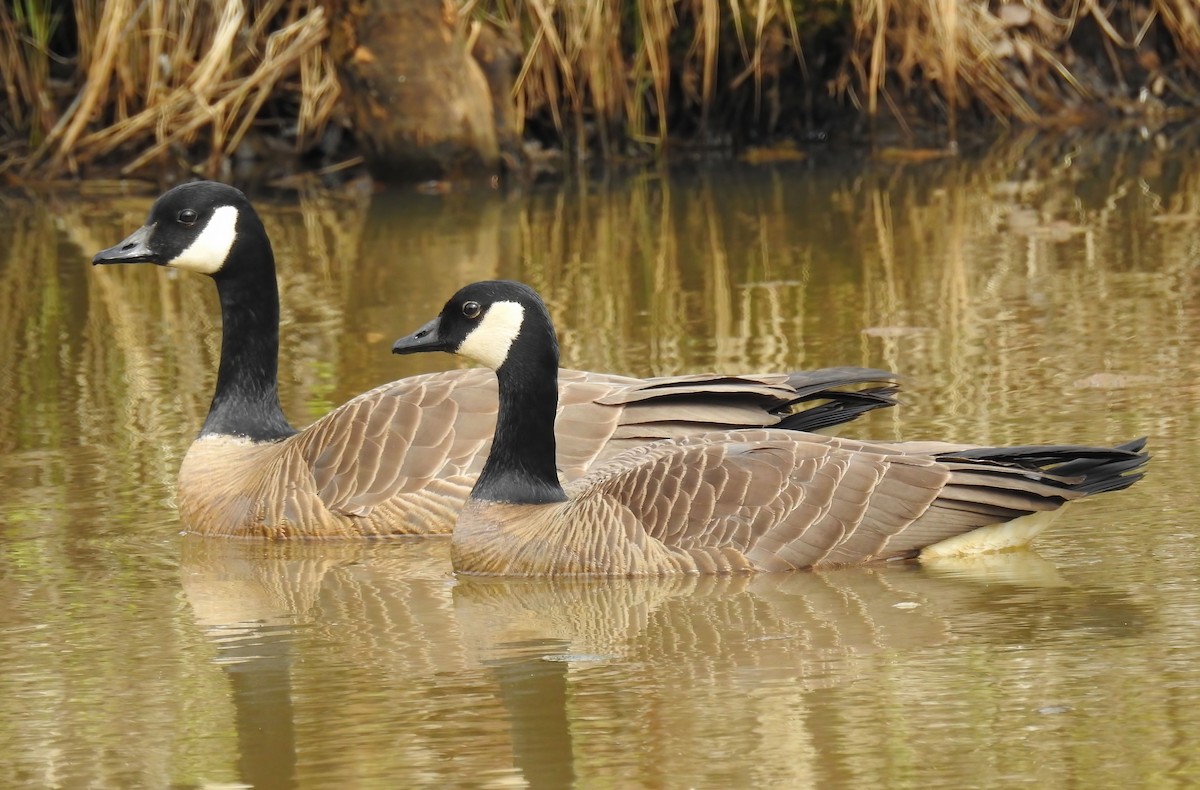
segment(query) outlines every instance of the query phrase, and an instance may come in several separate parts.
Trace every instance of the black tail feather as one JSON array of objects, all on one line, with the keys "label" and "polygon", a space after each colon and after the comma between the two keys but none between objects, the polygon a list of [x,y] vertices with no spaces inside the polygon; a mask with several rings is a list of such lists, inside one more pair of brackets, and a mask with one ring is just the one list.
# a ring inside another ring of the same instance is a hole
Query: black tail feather
[{"label": "black tail feather", "polygon": [[1145,471],[1139,471],[1151,457],[1146,451],[1147,437],[1141,437],[1112,448],[1066,445],[983,448],[939,454],[939,458],[984,461],[1050,475],[1062,481],[1064,488],[1087,495],[1128,488],[1143,477]]},{"label": "black tail feather", "polygon": [[802,402],[815,398],[825,397],[826,393],[834,388],[886,382],[895,387],[895,383],[900,377],[896,374],[886,370],[848,366],[841,366],[802,371],[795,371],[789,374],[786,384],[796,392],[790,403]]},{"label": "black tail feather", "polygon": [[815,432],[836,425],[851,421],[872,410],[894,406],[898,403],[895,396],[899,388],[893,385],[858,391],[837,391],[821,390],[798,401],[823,400],[828,401],[785,416],[776,427],[796,431]]}]

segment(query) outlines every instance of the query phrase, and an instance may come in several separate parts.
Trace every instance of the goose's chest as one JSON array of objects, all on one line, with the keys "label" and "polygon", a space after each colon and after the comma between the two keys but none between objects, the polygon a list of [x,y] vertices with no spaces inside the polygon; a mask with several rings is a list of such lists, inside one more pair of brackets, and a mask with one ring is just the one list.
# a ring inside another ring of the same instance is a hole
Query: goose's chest
[{"label": "goose's chest", "polygon": [[453,532],[452,555],[455,571],[472,574],[516,576],[638,576],[680,572],[677,554],[650,537],[627,510],[600,499],[532,506],[471,500],[464,506]]},{"label": "goose's chest", "polygon": [[235,437],[211,436],[199,439],[191,446],[185,456],[179,472],[177,497],[180,514],[188,531],[209,535],[248,536],[255,533],[255,525],[278,523],[281,513],[266,512],[282,501],[280,497],[269,496],[268,491],[273,487],[271,477],[277,468],[281,447],[276,443],[256,443]]}]

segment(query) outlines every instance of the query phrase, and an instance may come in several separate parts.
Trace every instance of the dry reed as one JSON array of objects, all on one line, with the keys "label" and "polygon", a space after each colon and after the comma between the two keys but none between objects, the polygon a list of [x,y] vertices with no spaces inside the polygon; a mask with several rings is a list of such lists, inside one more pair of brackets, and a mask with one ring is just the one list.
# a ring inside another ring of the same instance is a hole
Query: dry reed
[{"label": "dry reed", "polygon": [[[301,146],[319,132],[335,106],[339,89],[332,63],[322,44],[328,37],[327,14],[321,4],[283,0],[188,0],[180,3],[77,0],[73,8],[76,25],[74,76],[78,90],[66,105],[28,108],[23,96],[47,96],[48,35],[36,46],[30,43],[33,17],[0,11],[0,66],[4,67],[6,94],[16,129],[29,129],[30,150],[6,163],[25,177],[64,172],[78,173],[80,167],[100,158],[119,156],[129,162],[120,169],[125,176],[176,154],[188,155],[201,140],[208,150],[201,170],[209,176],[221,175],[229,154],[242,142],[268,101],[296,104],[294,135]],[[36,0],[23,0],[22,6],[49,8]]]},{"label": "dry reed", "polygon": [[[904,130],[933,119],[953,142],[962,119],[1031,124],[1073,123],[1090,115],[1159,117],[1200,106],[1200,11],[1192,0],[1079,0],[1069,3],[962,0],[626,0],[455,0],[462,23],[495,25],[522,42],[525,51],[513,97],[518,117],[534,132],[587,156],[595,147],[606,157],[684,142],[723,147],[778,134],[797,135],[850,109],[893,120]],[[123,174],[202,160],[198,169],[211,177],[225,173],[231,155],[258,124],[303,149],[318,138],[335,110],[340,90],[328,24],[344,10],[341,0],[110,0],[77,0],[67,9],[48,0],[19,0],[0,6],[0,64],[6,111],[0,118],[0,171],[31,177],[76,172],[95,160],[124,161]],[[58,13],[72,13],[74,25],[62,25]],[[258,147],[280,147],[263,135]]]},{"label": "dry reed", "polygon": [[[462,15],[486,19],[519,33],[527,48],[516,88],[521,118],[544,119],[584,153],[591,139],[608,155],[616,138],[659,146],[682,139],[727,142],[733,136],[801,130],[815,102],[826,100],[826,115],[848,104],[874,117],[889,117],[907,131],[914,120],[941,120],[951,141],[957,138],[960,115],[1027,124],[1075,123],[1085,116],[1135,115],[1157,117],[1179,107],[1195,110],[1200,104],[1200,12],[1191,0],[1120,0],[1114,3],[984,2],[980,0],[815,0],[803,4],[781,0],[705,0],[551,3],[540,0],[469,0],[461,5]],[[806,49],[831,66],[816,74],[807,66]]]}]

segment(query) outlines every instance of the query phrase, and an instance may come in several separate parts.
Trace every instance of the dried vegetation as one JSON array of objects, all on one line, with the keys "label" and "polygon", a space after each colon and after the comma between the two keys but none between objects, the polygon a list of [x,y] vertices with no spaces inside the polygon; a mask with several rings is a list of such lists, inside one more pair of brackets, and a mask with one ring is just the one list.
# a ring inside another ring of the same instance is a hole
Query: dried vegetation
[{"label": "dried vegetation", "polygon": [[[939,142],[957,140],[959,128],[985,121],[1030,124],[1074,124],[1101,116],[1171,117],[1200,108],[1200,10],[1193,0],[849,0],[605,0],[448,0],[468,27],[494,25],[523,48],[514,98],[525,135],[554,146],[609,157],[672,145],[727,148],[777,136],[798,138],[860,115],[910,133],[933,129]],[[0,6],[0,61],[6,110],[0,118],[0,174],[27,178],[79,173],[92,161],[121,162],[121,174],[183,166],[222,176],[239,144],[253,143],[246,157],[261,158],[276,149],[293,158],[314,146],[336,111],[340,87],[330,41],[330,19],[342,18],[343,0],[77,0],[69,6],[44,0],[19,0]]]},{"label": "dried vegetation", "polygon": [[303,142],[324,126],[334,108],[339,89],[332,63],[322,44],[327,37],[326,12],[319,4],[281,0],[186,0],[179,2],[116,0],[75,0],[69,21],[50,10],[58,5],[40,0],[20,0],[13,6],[0,6],[0,69],[4,74],[11,124],[2,129],[8,161],[0,167],[23,175],[73,173],[93,161],[120,153],[122,174],[131,174],[150,163],[190,162],[198,149],[208,151],[203,171],[218,176],[226,155],[237,148],[255,123],[267,124]]}]

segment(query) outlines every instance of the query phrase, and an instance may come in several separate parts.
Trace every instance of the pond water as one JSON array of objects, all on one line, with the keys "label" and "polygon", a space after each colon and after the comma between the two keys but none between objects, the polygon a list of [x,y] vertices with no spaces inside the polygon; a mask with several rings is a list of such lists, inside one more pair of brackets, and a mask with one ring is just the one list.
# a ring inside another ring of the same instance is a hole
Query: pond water
[{"label": "pond water", "polygon": [[981,158],[908,164],[814,160],[772,167],[656,172],[511,193],[342,190],[257,201],[276,246],[283,304],[281,381],[285,411],[302,425],[358,392],[393,378],[457,364],[447,356],[392,357],[389,343],[429,319],[458,286],[485,277],[521,278],[546,295],[560,330],[565,365],[639,375],[860,364],[903,372],[904,404],[851,426],[852,436],[1007,444],[1120,441],[1148,433],[1154,457],[1147,478],[1130,490],[1078,503],[1028,552],[954,565],[915,565],[736,578],[566,583],[454,579],[444,539],[319,546],[215,542],[181,536],[172,496],[176,469],[208,406],[219,347],[219,310],[206,278],[142,266],[91,268],[89,257],[140,225],[153,196],[91,195],[86,191],[0,197],[0,593],[0,773],[8,787],[1044,787],[1193,786],[1200,781],[1200,446],[1200,148],[1190,136],[1127,134],[1085,142],[1013,140]]}]

